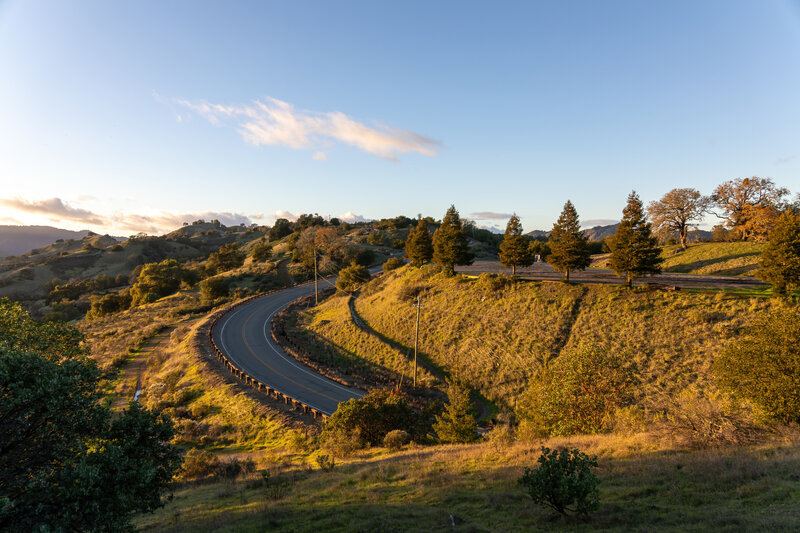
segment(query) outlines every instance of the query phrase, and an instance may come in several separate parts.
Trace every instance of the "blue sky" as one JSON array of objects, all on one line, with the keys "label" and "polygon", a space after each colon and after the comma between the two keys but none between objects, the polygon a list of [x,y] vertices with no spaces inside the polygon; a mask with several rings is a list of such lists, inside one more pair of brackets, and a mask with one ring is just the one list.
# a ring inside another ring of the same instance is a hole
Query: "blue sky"
[{"label": "blue sky", "polygon": [[632,188],[648,203],[675,187],[694,187],[707,194],[721,182],[738,177],[765,176],[797,193],[800,183],[800,2],[784,0],[658,2],[147,2],[0,0],[0,224],[41,223],[127,235],[140,231],[159,233],[200,217],[269,224],[279,212],[374,218],[421,213],[440,218],[450,203],[482,225],[504,227],[508,213],[518,213],[526,230],[550,228],[568,198],[586,223],[617,219]]}]

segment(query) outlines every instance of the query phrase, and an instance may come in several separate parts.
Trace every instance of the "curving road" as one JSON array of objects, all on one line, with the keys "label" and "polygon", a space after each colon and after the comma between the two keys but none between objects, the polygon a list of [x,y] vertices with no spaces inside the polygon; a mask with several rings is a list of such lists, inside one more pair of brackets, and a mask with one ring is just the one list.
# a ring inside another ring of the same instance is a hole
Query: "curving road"
[{"label": "curving road", "polygon": [[[295,300],[314,293],[314,283],[290,288],[255,299],[225,314],[213,327],[212,334],[217,345],[233,363],[252,377],[268,385],[274,389],[328,415],[334,412],[340,402],[363,396],[363,392],[336,383],[316,373],[287,354],[273,340],[271,334],[271,320],[273,315]],[[321,287],[327,283],[320,281]]]}]

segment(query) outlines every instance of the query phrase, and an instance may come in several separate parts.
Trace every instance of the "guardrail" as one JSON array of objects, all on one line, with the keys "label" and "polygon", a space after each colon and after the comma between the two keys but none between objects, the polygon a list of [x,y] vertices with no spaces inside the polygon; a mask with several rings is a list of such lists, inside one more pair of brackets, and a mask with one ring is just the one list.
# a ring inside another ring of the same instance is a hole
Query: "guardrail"
[{"label": "guardrail", "polygon": [[[221,318],[235,309],[253,300],[276,293],[285,289],[277,289],[244,298],[221,312],[213,320],[208,329],[208,340],[217,358],[234,376],[245,384],[257,390],[265,392],[269,397],[284,401],[286,405],[291,405],[296,409],[301,409],[304,414],[310,414],[315,418],[321,418],[324,422],[329,415],[296,399],[282,392],[251,376],[245,371],[237,366],[216,344],[213,337],[214,328]],[[292,286],[295,287],[305,285],[314,281]]]}]

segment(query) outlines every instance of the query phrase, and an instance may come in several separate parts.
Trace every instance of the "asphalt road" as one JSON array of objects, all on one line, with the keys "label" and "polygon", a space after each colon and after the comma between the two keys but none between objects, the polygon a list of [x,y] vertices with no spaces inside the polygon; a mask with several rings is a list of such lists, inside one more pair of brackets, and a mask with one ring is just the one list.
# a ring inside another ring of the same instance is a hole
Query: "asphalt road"
[{"label": "asphalt road", "polygon": [[[648,283],[654,283],[685,288],[758,288],[768,286],[756,278],[744,276],[723,276],[666,273],[658,275],[636,278],[633,285],[644,285]],[[570,281],[579,282],[614,284],[624,284],[624,279],[617,276],[611,271],[607,269],[587,269],[583,271],[574,271],[570,273]],[[523,279],[551,281],[557,281],[562,279],[563,275],[546,263],[540,262],[528,267],[517,269],[517,276]],[[484,272],[495,273],[511,274],[511,269],[502,267],[498,261],[475,261],[472,265],[456,267],[455,271],[462,274],[477,275]]]},{"label": "asphalt road", "polygon": [[[217,345],[234,364],[254,378],[287,395],[325,414],[332,414],[340,403],[352,398],[363,396],[363,392],[336,383],[316,373],[287,354],[273,341],[271,334],[271,320],[274,314],[293,301],[314,292],[313,283],[283,290],[251,301],[224,315],[213,328],[212,334]],[[331,286],[324,281],[320,281],[320,289]]]}]

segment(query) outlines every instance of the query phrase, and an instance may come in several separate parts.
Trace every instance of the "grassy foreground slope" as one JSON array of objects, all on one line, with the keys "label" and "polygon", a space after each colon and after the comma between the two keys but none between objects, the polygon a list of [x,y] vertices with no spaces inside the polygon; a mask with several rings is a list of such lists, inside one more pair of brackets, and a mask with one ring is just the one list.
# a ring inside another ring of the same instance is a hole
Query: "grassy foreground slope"
[{"label": "grassy foreground slope", "polygon": [[515,286],[485,276],[476,280],[459,277],[446,277],[429,267],[415,269],[407,266],[371,282],[356,302],[356,309],[363,319],[381,334],[407,346],[413,346],[415,308],[410,303],[417,292],[422,291],[423,299],[420,326],[420,349],[437,364],[499,404],[511,409],[536,369],[566,349],[586,343],[629,356],[637,362],[645,386],[640,392],[644,396],[665,392],[675,393],[690,385],[706,386],[710,361],[732,338],[756,316],[782,304],[775,299],[687,293],[629,291],[622,287],[597,285],[567,285],[559,283],[519,283]]},{"label": "grassy foreground slope", "polygon": [[[266,483],[258,472],[242,480],[179,487],[173,501],[153,515],[140,516],[136,525],[143,531],[282,531],[303,532],[336,531],[570,531],[698,531],[795,531],[800,528],[798,472],[800,468],[800,450],[795,437],[759,446],[687,452],[658,445],[642,434],[630,437],[601,435],[554,439],[533,443],[518,443],[508,447],[491,442],[471,445],[413,448],[390,455],[362,452],[364,456],[327,472],[314,468],[271,469],[270,481]],[[560,520],[546,507],[534,506],[517,482],[526,467],[535,465],[541,445],[576,447],[599,457],[600,507],[589,519]]]}]

